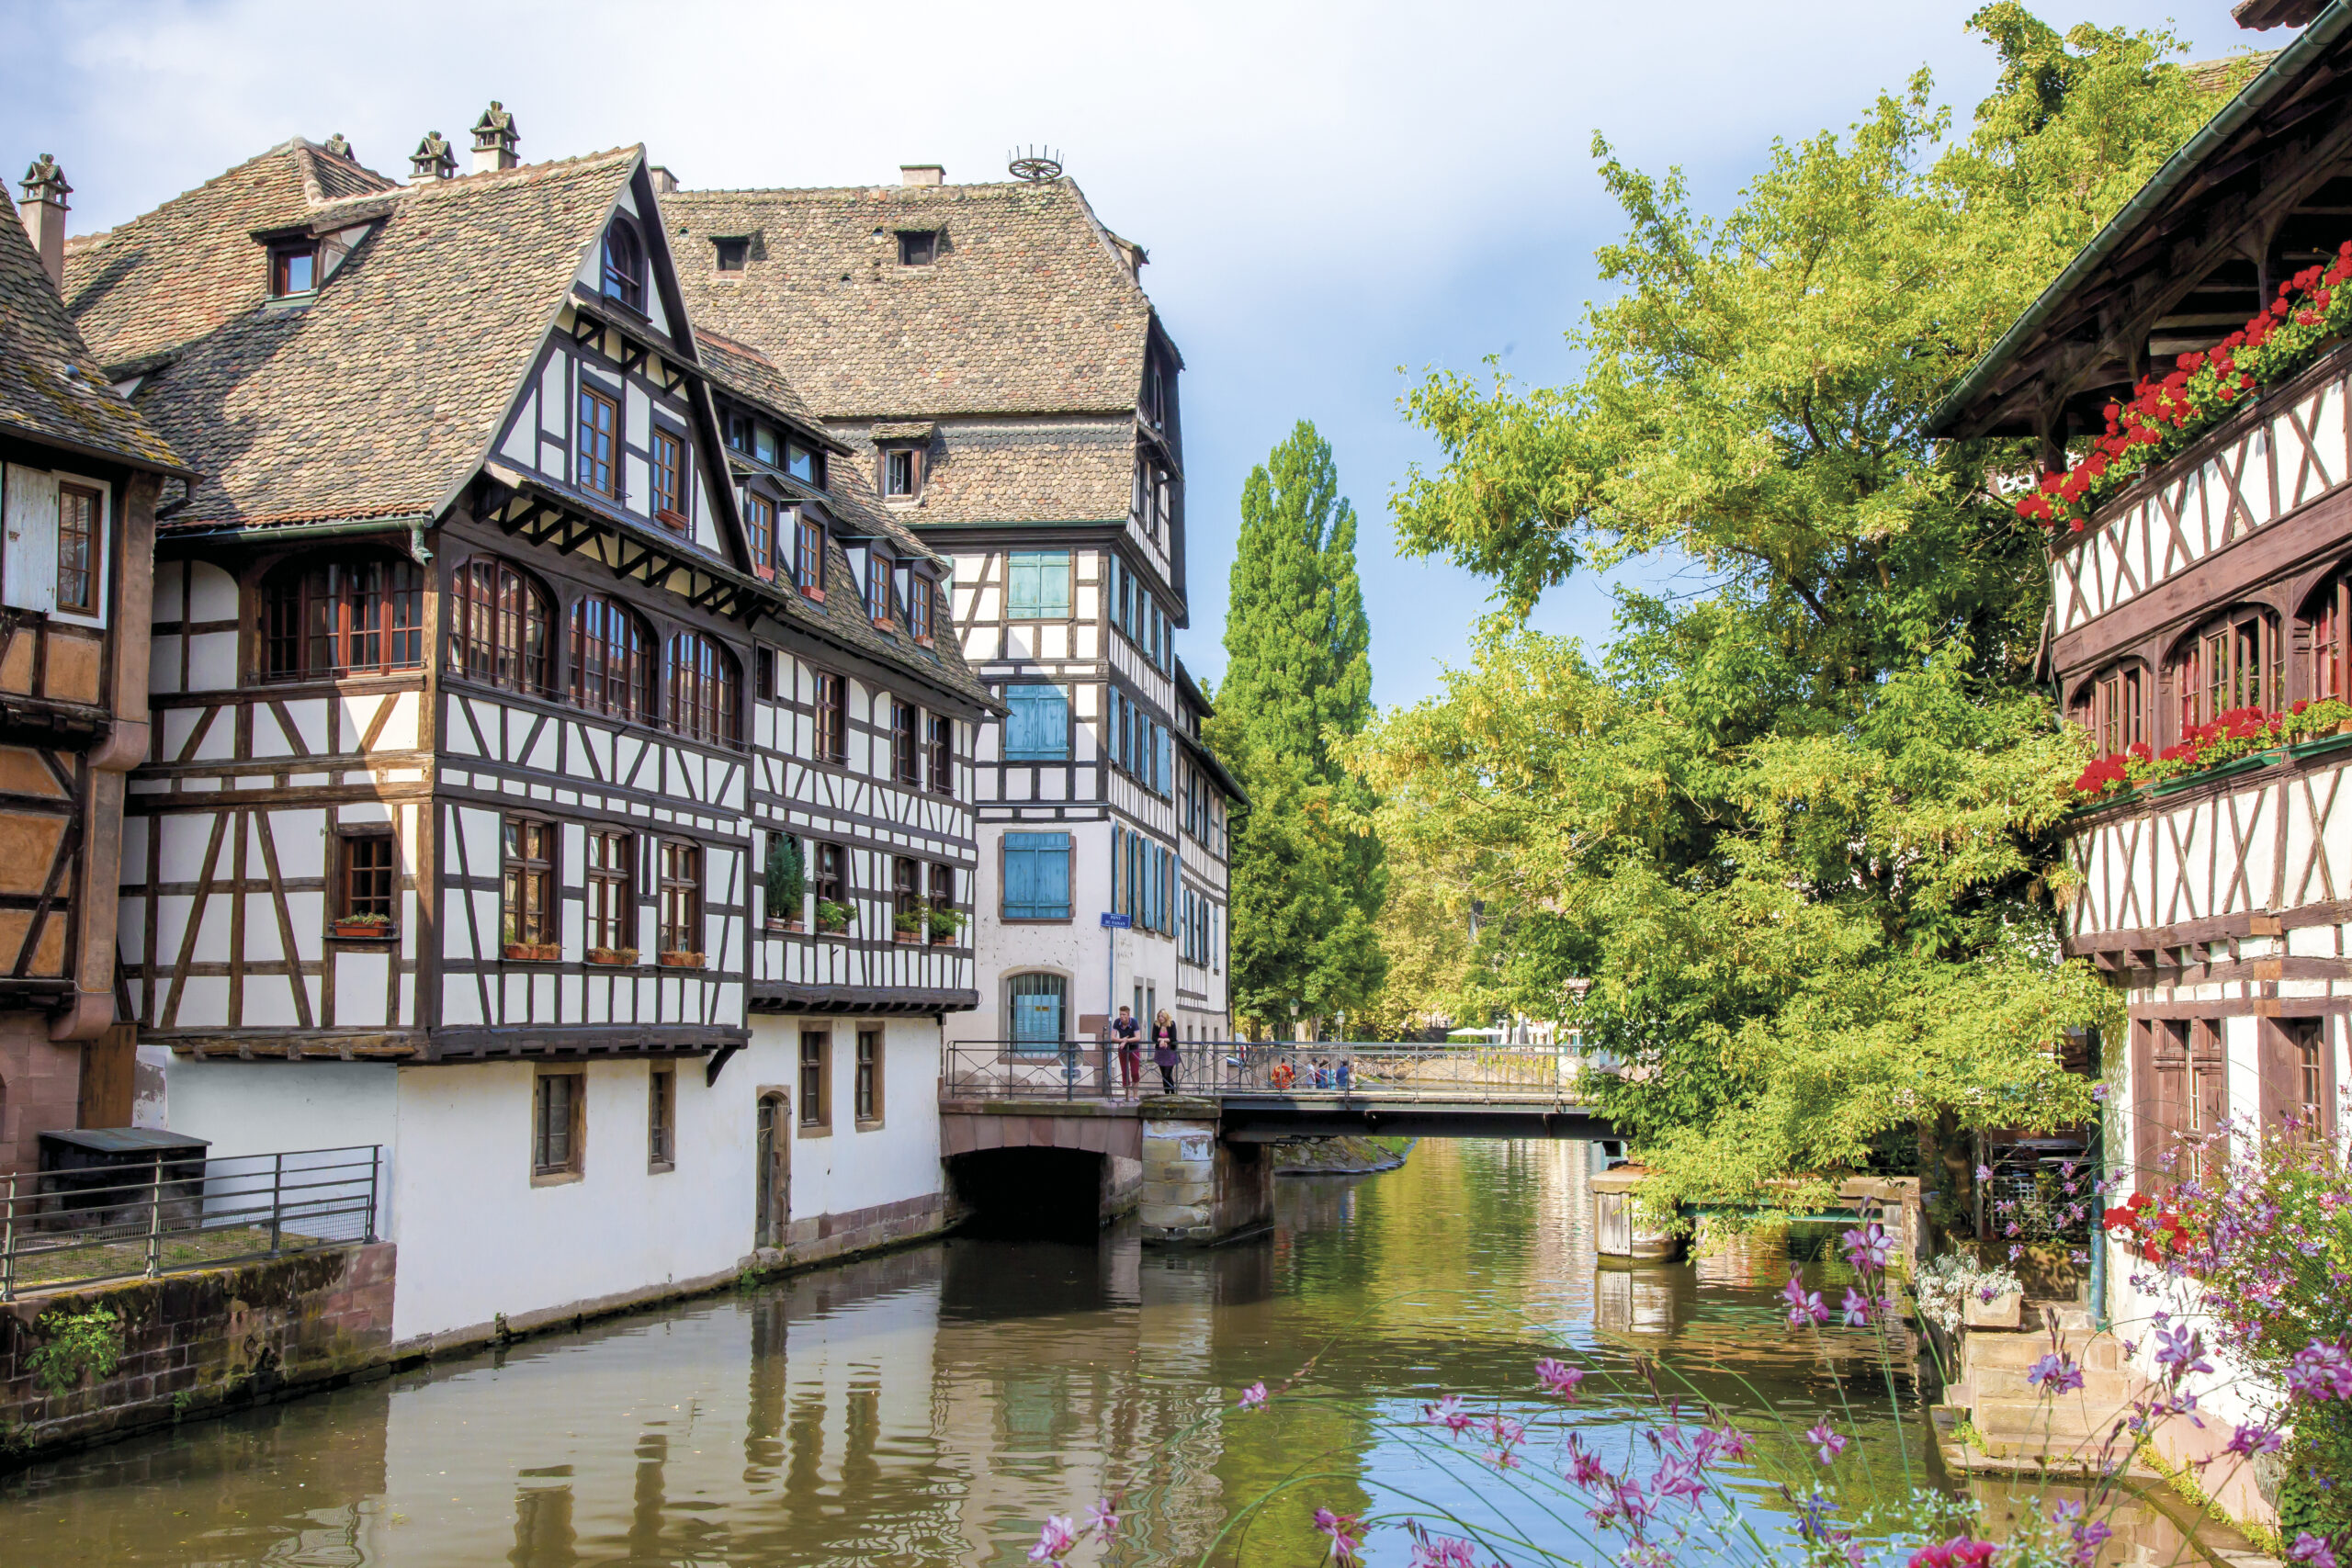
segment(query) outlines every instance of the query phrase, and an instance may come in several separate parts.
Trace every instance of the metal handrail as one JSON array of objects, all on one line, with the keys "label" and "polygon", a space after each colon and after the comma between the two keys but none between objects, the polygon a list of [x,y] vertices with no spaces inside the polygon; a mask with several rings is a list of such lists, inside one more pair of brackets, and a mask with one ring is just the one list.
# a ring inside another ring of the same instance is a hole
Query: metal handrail
[{"label": "metal handrail", "polygon": [[[1365,1098],[1466,1103],[1568,1103],[1589,1066],[1575,1046],[1477,1043],[1312,1042],[1180,1041],[1175,1076],[1177,1093],[1213,1097],[1269,1096],[1306,1102],[1339,1102]],[[1050,1042],[994,1040],[953,1042],[943,1046],[941,1093],[944,1099],[1123,1100],[1164,1092],[1149,1043],[1136,1041],[1136,1082],[1131,1090],[1114,1043],[1094,1040]]]},{"label": "metal handrail", "polygon": [[156,1155],[143,1168],[117,1179],[85,1180],[86,1172],[52,1170],[0,1177],[0,1302],[13,1301],[27,1285],[43,1291],[281,1256],[285,1251],[375,1242],[386,1157],[381,1145],[235,1156]]}]

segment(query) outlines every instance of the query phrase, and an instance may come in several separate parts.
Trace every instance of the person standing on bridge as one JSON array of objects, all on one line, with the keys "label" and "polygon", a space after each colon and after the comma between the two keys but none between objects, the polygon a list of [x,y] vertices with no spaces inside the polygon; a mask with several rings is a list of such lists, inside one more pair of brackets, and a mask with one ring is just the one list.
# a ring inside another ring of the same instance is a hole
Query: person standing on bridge
[{"label": "person standing on bridge", "polygon": [[1111,1032],[1116,1044],[1123,1094],[1129,1096],[1136,1094],[1140,1077],[1140,1027],[1128,1006],[1118,1007],[1116,1017],[1111,1026]]},{"label": "person standing on bridge", "polygon": [[1152,1031],[1154,1062],[1159,1071],[1165,1093],[1176,1093],[1176,1071],[1181,1059],[1177,1043],[1176,1026],[1171,1013],[1162,1009],[1155,1019]]}]

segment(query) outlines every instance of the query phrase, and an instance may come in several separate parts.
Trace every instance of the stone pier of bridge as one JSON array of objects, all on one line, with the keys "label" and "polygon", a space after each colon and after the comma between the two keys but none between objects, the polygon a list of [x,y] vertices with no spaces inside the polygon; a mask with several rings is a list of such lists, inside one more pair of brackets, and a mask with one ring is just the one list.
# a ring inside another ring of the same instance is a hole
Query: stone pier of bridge
[{"label": "stone pier of bridge", "polygon": [[[941,1149],[953,1178],[994,1170],[1020,1182],[1025,1166],[1034,1180],[1067,1180],[1073,1156],[1097,1156],[1097,1218],[1103,1221],[1134,1211],[1147,1245],[1175,1247],[1206,1246],[1261,1230],[1272,1222],[1274,1157],[1269,1144],[1227,1137],[1222,1105],[1214,1098],[1177,1095],[1141,1100],[943,1099],[940,1103]],[[1035,1151],[1025,1159],[1013,1151]]]}]

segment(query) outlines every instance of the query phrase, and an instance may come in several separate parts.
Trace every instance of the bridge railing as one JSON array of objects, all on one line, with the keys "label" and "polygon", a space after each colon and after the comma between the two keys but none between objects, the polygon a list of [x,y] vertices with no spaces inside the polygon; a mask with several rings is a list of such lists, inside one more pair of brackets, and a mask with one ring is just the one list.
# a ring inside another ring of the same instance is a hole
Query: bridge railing
[{"label": "bridge railing", "polygon": [[[1503,1043],[1433,1043],[1370,1042],[1274,1043],[1194,1040],[1180,1043],[1171,1076],[1176,1093],[1208,1096],[1275,1096],[1306,1101],[1366,1099],[1557,1103],[1572,1098],[1584,1061],[1567,1046]],[[966,1041],[943,1047],[942,1096],[947,1099],[1124,1100],[1166,1092],[1164,1077],[1148,1043],[1134,1051],[1132,1079],[1118,1046],[1100,1040],[1078,1041]]]}]

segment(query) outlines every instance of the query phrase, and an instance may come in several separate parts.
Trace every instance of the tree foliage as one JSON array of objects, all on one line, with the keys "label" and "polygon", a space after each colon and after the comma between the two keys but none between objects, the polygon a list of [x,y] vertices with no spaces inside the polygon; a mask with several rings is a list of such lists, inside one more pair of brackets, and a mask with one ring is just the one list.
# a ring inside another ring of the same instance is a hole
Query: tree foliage
[{"label": "tree foliage", "polygon": [[[1502,608],[1442,698],[1384,719],[1351,751],[1399,856],[1457,868],[1466,892],[1509,918],[1488,920],[1456,984],[1463,1011],[1500,1005],[1558,1017],[1569,976],[1589,976],[1586,1036],[1628,1064],[1605,1098],[1680,1196],[1743,1194],[1763,1178],[1853,1168],[1890,1128],[2063,1124],[2088,1111],[2085,1084],[2056,1070],[2058,1034],[2112,1020],[2112,995],[2055,942],[2060,790],[2081,759],[2034,681],[2049,595],[2042,544],[1995,491],[2029,456],[2013,443],[1930,441],[1923,429],[1939,396],[2217,103],[2177,63],[2167,34],[2079,27],[2062,37],[2011,3],[1971,19],[2003,61],[2002,81],[1959,137],[1923,72],[1843,133],[1778,143],[1727,216],[1694,216],[1681,175],[1648,176],[1594,147],[1628,231],[1599,254],[1614,296],[1589,306],[1570,338],[1584,369],[1561,389],[1434,373],[1408,394],[1408,412],[1439,441],[1443,465],[1412,474],[1395,502],[1402,540],[1492,578]],[[1707,587],[1687,601],[1621,593],[1616,640],[1596,663],[1577,645],[1518,629],[1542,592],[1579,569],[1657,551],[1692,563]]]},{"label": "tree foliage", "polygon": [[1228,663],[1207,736],[1250,798],[1232,834],[1230,985],[1236,1010],[1248,1018],[1279,1024],[1362,1006],[1378,987],[1382,957],[1372,922],[1381,908],[1383,881],[1377,841],[1368,830],[1369,795],[1339,761],[1334,747],[1363,729],[1372,714],[1368,626],[1355,567],[1356,514],[1340,492],[1330,447],[1304,420],[1245,482],[1225,637]]}]

